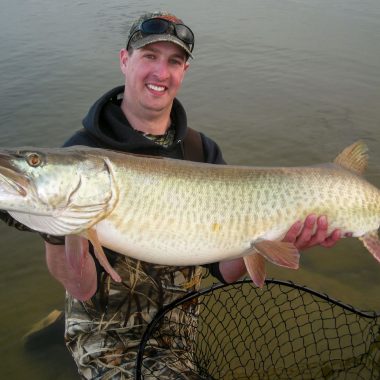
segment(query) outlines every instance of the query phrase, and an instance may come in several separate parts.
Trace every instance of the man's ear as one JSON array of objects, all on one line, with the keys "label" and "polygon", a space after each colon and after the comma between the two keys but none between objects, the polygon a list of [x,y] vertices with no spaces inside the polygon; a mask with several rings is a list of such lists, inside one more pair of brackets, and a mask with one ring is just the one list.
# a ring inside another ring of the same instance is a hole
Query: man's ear
[{"label": "man's ear", "polygon": [[190,65],[187,61],[186,63],[185,61],[184,70],[182,75],[181,84],[184,79],[185,77],[185,75]]},{"label": "man's ear", "polygon": [[119,53],[119,58],[120,68],[123,73],[125,73],[125,70],[127,63],[129,57],[128,52],[126,49],[121,49]]}]

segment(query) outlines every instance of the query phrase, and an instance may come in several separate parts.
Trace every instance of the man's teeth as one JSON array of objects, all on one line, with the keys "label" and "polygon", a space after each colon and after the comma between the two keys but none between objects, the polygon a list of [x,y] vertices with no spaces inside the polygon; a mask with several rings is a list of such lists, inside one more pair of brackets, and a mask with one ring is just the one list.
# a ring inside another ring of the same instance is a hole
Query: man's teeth
[{"label": "man's teeth", "polygon": [[152,89],[152,90],[161,92],[165,90],[165,87],[163,86],[159,86],[151,84],[149,84],[146,86],[150,89]]}]

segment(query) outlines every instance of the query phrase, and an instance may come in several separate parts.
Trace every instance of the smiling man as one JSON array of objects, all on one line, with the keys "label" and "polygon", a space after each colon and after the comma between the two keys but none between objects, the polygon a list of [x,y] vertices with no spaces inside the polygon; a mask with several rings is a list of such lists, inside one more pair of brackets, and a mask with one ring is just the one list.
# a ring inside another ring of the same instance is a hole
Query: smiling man
[{"label": "smiling man", "polygon": [[123,49],[120,53],[121,70],[125,76],[126,84],[121,108],[127,118],[136,130],[158,134],[164,134],[170,125],[170,115],[172,108],[173,101],[180,87],[189,66],[186,55],[182,48],[175,44],[163,41],[148,45],[136,50],[129,50]]},{"label": "smiling man", "polygon": [[[120,51],[120,67],[124,77],[124,85],[111,90],[94,103],[83,121],[84,128],[76,133],[66,142],[65,146],[78,145],[106,148],[121,151],[200,161],[216,164],[224,164],[220,149],[214,141],[204,135],[188,128],[185,110],[176,96],[187,71],[194,46],[194,36],[190,28],[174,15],[162,12],[146,14],[135,21],[130,30],[126,47]],[[67,289],[66,310],[66,342],[77,364],[80,375],[86,379],[133,379],[138,346],[146,327],[160,308],[179,297],[199,287],[202,271],[201,267],[175,267],[156,265],[136,260],[105,249],[109,261],[122,278],[122,283],[114,282],[94,260],[91,255],[86,254],[77,262],[78,268],[72,268],[65,255],[64,239],[46,236],[46,257],[49,270]],[[151,370],[158,379],[170,379],[181,378],[192,378],[185,357],[189,356],[182,342],[172,342],[177,348],[175,362],[170,355],[170,347],[156,342],[157,348],[147,371]],[[335,231],[331,236],[326,236],[327,222],[325,218],[310,215],[305,222],[297,221],[285,237],[286,241],[292,241],[300,249],[319,244],[331,247],[339,238],[339,231]],[[246,273],[242,258],[230,262],[216,263],[207,266],[210,272],[221,281],[232,282]],[[190,335],[197,332],[189,327],[197,324],[182,319],[187,317],[172,314],[172,318],[180,319],[188,326]],[[179,347],[183,347],[184,359],[178,360],[181,355]],[[196,316],[196,306],[189,305],[194,311]]]}]

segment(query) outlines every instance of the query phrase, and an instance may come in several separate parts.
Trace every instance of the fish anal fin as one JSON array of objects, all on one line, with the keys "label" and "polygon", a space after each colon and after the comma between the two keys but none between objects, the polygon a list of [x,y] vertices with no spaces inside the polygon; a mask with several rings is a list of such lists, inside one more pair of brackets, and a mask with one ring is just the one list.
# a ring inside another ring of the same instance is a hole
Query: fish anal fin
[{"label": "fish anal fin", "polygon": [[115,282],[121,282],[122,280],[120,276],[112,267],[109,262],[99,241],[97,235],[96,230],[92,229],[90,229],[86,231],[86,233],[89,241],[90,241],[94,248],[94,252],[96,257],[101,265],[105,270],[111,277]]},{"label": "fish anal fin", "polygon": [[367,249],[374,257],[379,263],[380,261],[380,240],[377,231],[371,231],[359,239],[362,240],[363,244]]},{"label": "fish anal fin", "polygon": [[257,252],[253,250],[253,254],[243,257],[246,268],[249,275],[255,285],[261,288],[263,287],[265,282],[266,276],[265,263],[265,259]]},{"label": "fish anal fin", "polygon": [[267,260],[276,265],[292,269],[298,269],[300,256],[298,249],[291,243],[280,241],[276,241],[263,240],[253,243],[253,247]]},{"label": "fish anal fin", "polygon": [[363,174],[366,169],[368,165],[368,146],[362,141],[360,140],[347,147],[335,158],[334,163],[339,165],[359,175]]}]

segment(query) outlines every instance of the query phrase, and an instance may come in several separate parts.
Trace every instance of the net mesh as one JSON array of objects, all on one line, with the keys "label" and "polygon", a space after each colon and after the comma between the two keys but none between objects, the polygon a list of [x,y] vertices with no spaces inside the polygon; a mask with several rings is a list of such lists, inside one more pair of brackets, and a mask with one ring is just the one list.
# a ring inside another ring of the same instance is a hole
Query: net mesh
[{"label": "net mesh", "polygon": [[[141,343],[137,360],[136,379],[324,379],[380,379],[380,313],[361,311],[332,299],[328,296],[289,282],[268,280],[263,290],[254,287],[250,281],[241,281],[227,285],[220,284],[189,295],[167,306],[158,313],[147,329]],[[156,359],[159,355],[160,359],[159,368]]]}]

